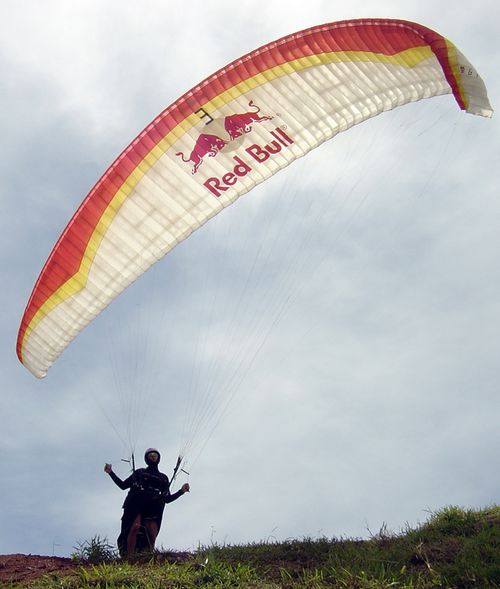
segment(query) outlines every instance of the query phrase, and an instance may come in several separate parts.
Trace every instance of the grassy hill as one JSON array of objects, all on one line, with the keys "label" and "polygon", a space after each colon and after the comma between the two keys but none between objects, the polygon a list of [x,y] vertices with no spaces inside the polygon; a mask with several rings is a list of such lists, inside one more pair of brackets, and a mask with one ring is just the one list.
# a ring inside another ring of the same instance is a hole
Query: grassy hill
[{"label": "grassy hill", "polygon": [[[31,586],[49,589],[78,588],[188,589],[201,587],[212,588],[238,588],[257,589],[338,587],[344,589],[399,588],[418,589],[442,587],[465,588],[500,587],[500,507],[495,506],[481,510],[467,510],[455,507],[447,507],[432,515],[426,523],[414,529],[408,528],[396,534],[383,529],[374,537],[367,540],[326,538],[293,540],[282,543],[256,543],[244,546],[213,546],[202,548],[193,554],[178,554],[171,552],[159,552],[132,563],[117,560],[106,543],[95,539],[80,546],[77,555],[77,566],[70,576],[62,577],[54,573],[36,580]],[[21,585],[9,584],[7,588]]]}]

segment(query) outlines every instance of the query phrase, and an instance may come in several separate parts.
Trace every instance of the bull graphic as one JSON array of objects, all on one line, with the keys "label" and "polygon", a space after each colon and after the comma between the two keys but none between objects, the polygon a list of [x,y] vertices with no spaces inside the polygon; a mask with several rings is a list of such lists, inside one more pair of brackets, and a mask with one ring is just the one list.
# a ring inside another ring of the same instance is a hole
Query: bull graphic
[{"label": "bull graphic", "polygon": [[213,157],[227,145],[227,141],[224,140],[216,135],[206,134],[200,134],[196,141],[195,145],[192,150],[190,155],[187,159],[182,152],[177,152],[176,155],[181,157],[184,162],[193,164],[192,174],[195,174],[202,163],[205,156]]},{"label": "bull graphic", "polygon": [[224,127],[229,136],[230,140],[234,140],[244,134],[249,133],[252,129],[252,124],[272,120],[273,116],[259,116],[260,108],[251,100],[249,103],[249,107],[256,110],[244,113],[229,115],[224,118]]}]

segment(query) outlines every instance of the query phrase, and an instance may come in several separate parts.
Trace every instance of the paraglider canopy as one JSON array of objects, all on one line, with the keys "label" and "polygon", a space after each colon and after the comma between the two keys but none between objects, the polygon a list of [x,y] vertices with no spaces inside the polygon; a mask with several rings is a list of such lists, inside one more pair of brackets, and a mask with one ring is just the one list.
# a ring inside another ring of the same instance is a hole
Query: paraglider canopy
[{"label": "paraglider canopy", "polygon": [[380,113],[416,100],[451,93],[462,110],[487,117],[493,115],[484,84],[472,65],[450,41],[424,26],[400,20],[366,19],[325,24],[284,37],[243,56],[201,82],[157,116],[111,165],[81,204],[57,242],[36,283],[22,319],[16,351],[21,362],[37,377],[42,377],[72,339],[120,293],[154,263],[220,211],[261,182],[337,134]]}]

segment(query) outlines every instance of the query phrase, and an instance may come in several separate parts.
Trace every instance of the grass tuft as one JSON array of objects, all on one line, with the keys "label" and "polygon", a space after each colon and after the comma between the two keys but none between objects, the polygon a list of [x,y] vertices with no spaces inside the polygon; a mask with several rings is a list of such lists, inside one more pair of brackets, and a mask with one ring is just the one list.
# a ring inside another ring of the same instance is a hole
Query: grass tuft
[{"label": "grass tuft", "polygon": [[108,541],[107,538],[101,538],[98,534],[91,539],[84,541],[79,541],[74,548],[75,552],[72,553],[71,557],[77,561],[86,564],[94,564],[107,563],[115,561],[118,559],[118,550],[113,547]]}]

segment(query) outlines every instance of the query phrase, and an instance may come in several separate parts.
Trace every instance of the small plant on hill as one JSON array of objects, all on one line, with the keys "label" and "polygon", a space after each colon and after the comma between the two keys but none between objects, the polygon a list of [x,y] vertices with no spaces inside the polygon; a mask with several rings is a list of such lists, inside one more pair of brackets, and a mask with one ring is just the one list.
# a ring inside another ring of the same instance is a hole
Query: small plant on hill
[{"label": "small plant on hill", "polygon": [[74,559],[88,564],[97,564],[113,562],[118,558],[117,550],[109,543],[107,538],[101,538],[98,534],[89,540],[81,541],[74,548],[75,552],[70,556]]}]

